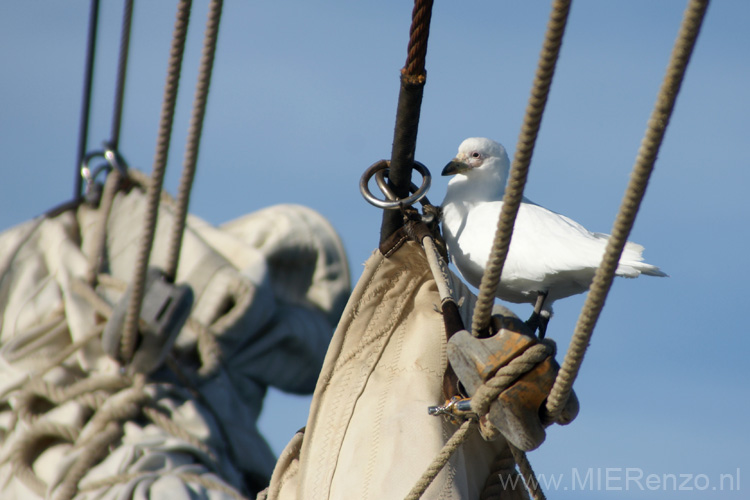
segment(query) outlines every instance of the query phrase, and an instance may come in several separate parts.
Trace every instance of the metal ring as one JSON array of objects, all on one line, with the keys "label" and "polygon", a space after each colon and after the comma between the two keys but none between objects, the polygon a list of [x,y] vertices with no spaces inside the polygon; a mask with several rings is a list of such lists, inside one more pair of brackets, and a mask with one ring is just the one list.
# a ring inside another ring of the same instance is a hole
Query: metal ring
[{"label": "metal ring", "polygon": [[[117,150],[111,147],[106,141],[103,145],[104,149],[90,152],[83,157],[81,164],[80,172],[86,183],[84,192],[89,193],[92,185],[98,175],[104,170],[110,171],[116,168],[122,175],[127,175],[127,169],[124,160]],[[93,159],[99,157],[103,158],[108,163],[105,165],[101,165],[93,171],[89,168],[89,164]]]},{"label": "metal ring", "polygon": [[[368,168],[360,179],[360,191],[366,201],[375,206],[382,209],[400,209],[401,207],[410,206],[425,197],[431,185],[431,175],[428,169],[421,162],[414,161],[414,169],[418,171],[422,176],[422,183],[420,187],[416,189],[416,185],[412,183],[410,187],[414,193],[406,198],[401,199],[397,199],[385,181],[385,176],[389,168],[390,162],[386,160],[380,160]],[[376,174],[377,184],[388,200],[381,200],[375,197],[370,191],[368,185],[370,178]]]}]

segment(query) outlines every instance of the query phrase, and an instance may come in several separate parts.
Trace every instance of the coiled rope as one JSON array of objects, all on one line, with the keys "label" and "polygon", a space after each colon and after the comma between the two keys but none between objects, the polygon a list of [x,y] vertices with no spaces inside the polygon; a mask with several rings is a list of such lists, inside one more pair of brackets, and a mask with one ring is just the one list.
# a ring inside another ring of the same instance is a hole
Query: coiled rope
[{"label": "coiled rope", "polygon": [[212,0],[210,4],[199,70],[191,119],[189,128],[181,178],[176,199],[175,224],[172,231],[165,271],[166,276],[174,280],[176,275],[186,221],[191,190],[194,179],[208,95],[211,79],[214,59],[223,4],[223,0]]},{"label": "coiled rope", "polygon": [[489,260],[480,284],[478,297],[472,320],[472,332],[477,335],[488,327],[497,287],[507,255],[513,231],[513,227],[521,202],[535,143],[537,137],[560,50],[570,8],[571,0],[554,0],[547,29],[522,127],[516,148],[508,183],[504,194],[502,207]]},{"label": "coiled rope", "polygon": [[634,165],[633,170],[607,245],[604,257],[596,273],[577,323],[565,358],[551,391],[546,407],[550,419],[554,421],[560,414],[571,392],[573,383],[578,373],[595,326],[611,286],[618,263],[641,203],[679,91],[682,81],[708,6],[709,0],[691,0],[687,6],[662,84]]},{"label": "coiled rope", "polygon": [[169,62],[155,156],[150,182],[147,187],[147,200],[141,244],[138,250],[132,282],[132,294],[124,322],[121,346],[121,357],[126,364],[132,359],[138,334],[138,326],[143,298],[147,268],[154,237],[157,220],[159,202],[161,194],[169,148],[177,94],[192,0],[180,0],[177,11]]}]

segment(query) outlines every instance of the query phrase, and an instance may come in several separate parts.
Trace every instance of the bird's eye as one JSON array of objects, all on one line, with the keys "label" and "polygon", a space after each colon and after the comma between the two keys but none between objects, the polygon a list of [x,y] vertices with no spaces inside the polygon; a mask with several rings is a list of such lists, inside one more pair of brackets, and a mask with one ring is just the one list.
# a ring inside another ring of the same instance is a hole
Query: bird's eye
[{"label": "bird's eye", "polygon": [[480,158],[480,154],[477,152],[473,152],[471,155],[472,158]]}]

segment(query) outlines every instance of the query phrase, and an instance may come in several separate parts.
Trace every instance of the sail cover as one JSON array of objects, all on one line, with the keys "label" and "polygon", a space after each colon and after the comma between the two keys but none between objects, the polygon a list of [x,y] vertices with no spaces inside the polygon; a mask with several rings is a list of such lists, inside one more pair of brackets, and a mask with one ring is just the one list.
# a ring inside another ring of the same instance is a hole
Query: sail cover
[{"label": "sail cover", "polygon": [[[294,205],[274,206],[215,227],[191,215],[188,220],[176,282],[189,285],[195,297],[190,316],[175,341],[167,364],[157,367],[140,383],[102,350],[101,332],[131,279],[143,221],[144,192],[137,188],[117,193],[108,219],[103,271],[93,289],[85,280],[98,235],[101,210],[85,205],[53,217],[39,217],[0,234],[0,490],[4,499],[62,498],[209,499],[251,496],[267,485],[275,459],[255,425],[268,385],[296,393],[312,392],[333,330],[349,295],[350,277],[341,241],[325,218],[307,208]],[[164,267],[173,219],[173,203],[162,200],[150,266]]]}]

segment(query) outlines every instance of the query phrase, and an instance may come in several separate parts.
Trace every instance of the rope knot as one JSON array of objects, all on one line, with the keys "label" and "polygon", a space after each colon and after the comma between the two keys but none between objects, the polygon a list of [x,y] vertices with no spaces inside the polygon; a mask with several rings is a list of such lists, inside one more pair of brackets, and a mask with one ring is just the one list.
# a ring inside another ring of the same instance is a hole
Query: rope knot
[{"label": "rope knot", "polygon": [[556,343],[550,339],[541,339],[539,343],[528,348],[521,354],[513,359],[506,365],[498,369],[496,373],[479,386],[472,397],[472,409],[480,419],[489,413],[490,406],[500,395],[504,391],[523,375],[529,372],[540,363],[549,357],[554,357],[556,350]]}]

